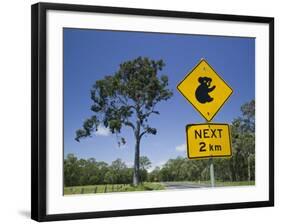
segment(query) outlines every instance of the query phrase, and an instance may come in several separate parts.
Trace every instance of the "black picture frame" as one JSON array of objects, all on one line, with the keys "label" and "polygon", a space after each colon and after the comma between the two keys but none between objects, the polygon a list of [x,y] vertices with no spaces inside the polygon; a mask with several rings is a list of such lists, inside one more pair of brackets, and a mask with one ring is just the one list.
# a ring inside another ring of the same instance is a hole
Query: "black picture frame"
[{"label": "black picture frame", "polygon": [[[215,210],[262,207],[274,206],[274,18],[266,17],[232,15],[175,11],[154,10],[146,9],[110,7],[82,5],[47,3],[38,3],[33,5],[32,4],[31,23],[32,28],[31,33],[31,39],[32,43],[31,56],[32,90],[31,121],[32,133],[31,174],[32,178],[31,183],[31,218],[38,221],[70,220],[79,219],[108,217],[125,216],[155,214]],[[46,213],[46,191],[46,178],[47,174],[46,165],[46,146],[47,142],[46,133],[47,122],[46,101],[46,71],[47,67],[46,44],[46,14],[48,10],[58,10],[90,13],[95,12],[117,14],[132,15],[179,18],[202,19],[207,20],[261,23],[269,25],[269,86],[269,118],[268,122],[269,128],[269,200],[265,201],[201,205],[151,208],[145,208],[126,210],[121,210],[77,213],[55,214],[50,215]]]}]

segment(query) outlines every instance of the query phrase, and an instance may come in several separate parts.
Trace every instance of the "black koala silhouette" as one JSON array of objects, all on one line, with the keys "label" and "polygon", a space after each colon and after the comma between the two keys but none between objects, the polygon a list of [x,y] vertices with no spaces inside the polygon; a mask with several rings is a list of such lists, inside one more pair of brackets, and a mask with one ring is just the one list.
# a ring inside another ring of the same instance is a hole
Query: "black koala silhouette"
[{"label": "black koala silhouette", "polygon": [[199,102],[204,104],[204,103],[213,101],[213,98],[209,96],[209,94],[208,93],[212,91],[216,88],[216,86],[210,87],[212,80],[211,78],[207,77],[200,77],[199,76],[198,81],[200,84],[197,88],[195,92],[195,94],[196,98]]}]

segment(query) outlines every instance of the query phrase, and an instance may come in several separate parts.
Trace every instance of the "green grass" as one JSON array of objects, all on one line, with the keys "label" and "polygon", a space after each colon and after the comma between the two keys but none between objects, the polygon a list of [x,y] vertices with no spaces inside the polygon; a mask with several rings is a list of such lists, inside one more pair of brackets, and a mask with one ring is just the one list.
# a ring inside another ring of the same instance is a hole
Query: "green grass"
[{"label": "green grass", "polygon": [[64,195],[81,194],[89,194],[100,193],[119,192],[139,191],[143,191],[162,190],[166,188],[161,184],[159,183],[150,183],[146,182],[136,186],[135,186],[128,184],[115,184],[99,185],[79,186],[68,187],[64,187]]},{"label": "green grass", "polygon": [[215,184],[217,186],[242,186],[255,185],[255,181],[244,181],[228,182],[216,181]]},{"label": "green grass", "polygon": [[[64,195],[81,194],[91,194],[100,193],[121,192],[142,191],[163,190],[166,188],[163,184],[159,183],[147,182],[145,182],[137,186],[135,186],[128,184],[116,184],[100,185],[78,186],[68,187],[64,187]],[[226,186],[244,186],[255,185],[255,181],[245,181],[229,182],[216,181],[214,185],[219,187]],[[199,182],[191,181],[184,181],[182,182],[172,182],[175,183],[186,183],[200,185],[206,185],[210,186],[210,181],[203,181]]]},{"label": "green grass", "polygon": [[[220,181],[216,180],[215,182],[215,186],[242,186],[255,185],[255,181],[233,181],[235,182],[227,181]],[[199,182],[193,182],[191,183],[198,184],[204,184],[209,185],[212,183],[209,181],[203,181]]]},{"label": "green grass", "polygon": [[[218,187],[227,186],[244,186],[255,185],[255,181],[237,181],[233,182],[229,181],[220,181],[216,180],[215,182],[215,186],[220,186]],[[185,183],[197,185],[207,185],[207,186],[211,185],[211,182],[209,181],[178,181],[174,182],[171,183],[175,183],[179,183],[177,184]]]}]

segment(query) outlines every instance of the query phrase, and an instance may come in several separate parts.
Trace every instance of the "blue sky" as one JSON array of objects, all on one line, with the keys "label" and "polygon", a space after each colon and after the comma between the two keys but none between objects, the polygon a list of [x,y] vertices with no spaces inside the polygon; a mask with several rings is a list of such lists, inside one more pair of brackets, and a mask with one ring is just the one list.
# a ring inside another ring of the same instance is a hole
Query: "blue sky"
[{"label": "blue sky", "polygon": [[80,158],[88,158],[92,157],[110,163],[119,157],[129,165],[133,165],[134,153],[134,138],[131,129],[123,129],[122,136],[126,137],[127,143],[124,147],[118,148],[116,136],[110,134],[104,127],[91,138],[82,139],[79,143],[74,140],[76,130],[82,126],[84,120],[92,114],[91,109],[90,89],[94,82],[117,71],[120,63],[141,56],[145,56],[155,60],[163,59],[166,65],[159,74],[166,74],[169,78],[169,87],[173,92],[173,97],[168,101],[161,102],[157,108],[161,115],[152,115],[149,120],[152,127],[158,128],[158,135],[148,135],[143,138],[141,144],[141,154],[149,157],[152,162],[153,166],[161,165],[169,159],[179,156],[186,156],[185,146],[185,125],[192,123],[201,123],[205,121],[201,116],[176,89],[177,85],[192,68],[198,63],[201,58],[205,58],[216,71],[232,88],[234,92],[212,121],[214,122],[229,123],[236,117],[241,115],[240,108],[242,104],[255,98],[255,39],[249,38],[191,35],[165,34],[152,33],[108,31],[64,28],[64,35],[64,154],[73,153]]}]

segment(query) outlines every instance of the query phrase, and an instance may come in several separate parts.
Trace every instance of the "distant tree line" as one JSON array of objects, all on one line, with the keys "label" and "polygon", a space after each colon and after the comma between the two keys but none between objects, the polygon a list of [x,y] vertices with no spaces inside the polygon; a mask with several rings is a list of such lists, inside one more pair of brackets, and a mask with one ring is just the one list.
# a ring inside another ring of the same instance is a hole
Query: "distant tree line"
[{"label": "distant tree line", "polygon": [[[232,146],[233,154],[231,158],[219,158],[213,159],[215,170],[215,179],[221,181],[246,181],[255,180],[255,101],[253,100],[241,107],[242,116],[233,120],[231,124]],[[68,154],[64,161],[64,186],[71,186],[92,185],[99,184],[128,184],[132,183],[133,171],[133,167],[129,167],[120,159],[113,161],[110,165],[104,162],[97,161],[93,158],[87,159],[79,159],[72,154]],[[148,157],[142,156],[140,159],[140,181],[158,182],[167,181],[207,181],[210,179],[209,164],[209,159],[199,160],[189,160],[180,156],[174,159],[169,159],[162,167],[156,167],[150,172],[147,171],[151,167],[151,163]]]},{"label": "distant tree line", "polygon": [[[133,175],[133,168],[126,165],[121,159],[117,159],[110,164],[110,165],[102,161],[98,161],[94,158],[84,159],[79,159],[73,154],[68,154],[64,161],[64,186],[83,186],[87,185],[108,184],[131,184]],[[140,156],[140,178],[141,182],[148,180],[148,170],[152,164],[146,156]]]}]

